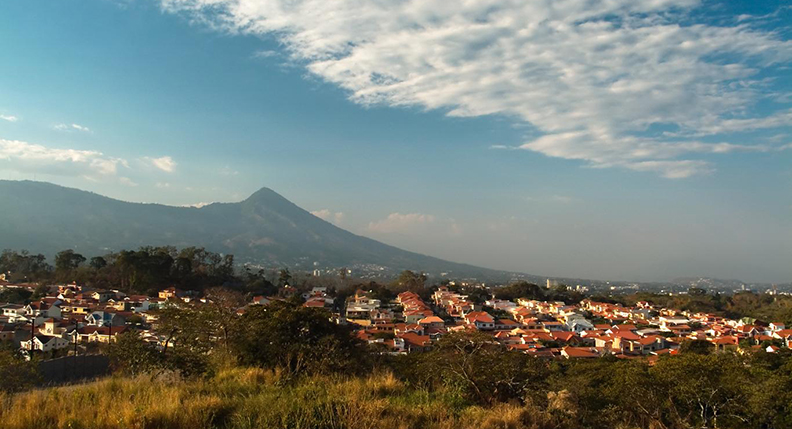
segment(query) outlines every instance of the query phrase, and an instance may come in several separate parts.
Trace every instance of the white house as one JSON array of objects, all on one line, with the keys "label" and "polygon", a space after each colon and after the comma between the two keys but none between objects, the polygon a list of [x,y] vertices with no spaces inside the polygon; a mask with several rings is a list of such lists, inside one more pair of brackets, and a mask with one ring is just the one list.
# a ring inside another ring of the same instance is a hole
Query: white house
[{"label": "white house", "polygon": [[56,350],[68,347],[70,343],[68,340],[59,337],[40,335],[35,335],[32,340],[27,340],[20,343],[22,349],[27,350],[38,350],[43,352],[47,352],[52,350]]}]

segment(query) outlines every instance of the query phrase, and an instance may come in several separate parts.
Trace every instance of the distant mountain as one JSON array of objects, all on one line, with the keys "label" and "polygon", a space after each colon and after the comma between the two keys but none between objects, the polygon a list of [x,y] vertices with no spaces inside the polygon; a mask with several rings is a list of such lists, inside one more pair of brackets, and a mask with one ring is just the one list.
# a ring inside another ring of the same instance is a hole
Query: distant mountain
[{"label": "distant mountain", "polygon": [[339,267],[360,264],[376,264],[396,271],[404,269],[420,270],[432,273],[447,272],[456,277],[509,278],[508,273],[451,262],[399,249],[365,237],[359,236],[337,227],[309,213],[270,189],[263,188],[240,203],[216,203],[197,208],[123,202],[92,193],[41,182],[21,181],[0,181],[0,248],[25,249],[51,256],[62,249],[72,249],[87,256],[150,245],[201,246],[215,252],[234,254],[237,261],[273,265],[284,265],[308,269],[316,262],[323,266]]}]

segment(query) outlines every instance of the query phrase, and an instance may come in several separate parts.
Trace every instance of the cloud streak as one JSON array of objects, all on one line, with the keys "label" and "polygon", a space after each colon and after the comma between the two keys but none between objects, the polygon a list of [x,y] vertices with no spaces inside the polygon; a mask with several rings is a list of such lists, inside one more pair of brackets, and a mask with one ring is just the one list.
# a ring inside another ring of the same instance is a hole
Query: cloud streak
[{"label": "cloud streak", "polygon": [[90,133],[91,129],[85,126],[73,123],[72,124],[68,124],[60,123],[62,124],[57,124],[53,127],[57,130],[66,131],[77,131]]},{"label": "cloud streak", "polygon": [[322,210],[311,211],[310,213],[315,216],[321,219],[339,226],[345,218],[345,214],[342,212],[334,212],[328,209],[320,209]]},{"label": "cloud streak", "polygon": [[18,118],[16,116],[12,115],[4,115],[0,114],[0,120],[4,120],[10,122],[17,122],[18,120]]},{"label": "cloud streak", "polygon": [[431,215],[416,213],[403,214],[396,212],[390,214],[384,219],[369,223],[366,231],[375,233],[386,234],[398,233],[403,234],[413,232],[417,229],[421,229],[435,222],[435,217]]},{"label": "cloud streak", "polygon": [[111,176],[116,174],[119,166],[128,166],[127,162],[120,158],[109,157],[99,151],[69,149],[49,148],[38,144],[34,144],[22,141],[0,139],[0,160],[10,161],[10,168],[23,172],[37,172],[55,175],[80,176],[91,178]]},{"label": "cloud streak", "polygon": [[172,173],[175,169],[178,164],[169,156],[164,156],[159,158],[145,157],[144,156],[143,160],[152,166],[160,170],[168,173]]},{"label": "cloud streak", "polygon": [[[695,156],[746,150],[702,142],[700,137],[751,129],[788,127],[788,112],[747,115],[764,96],[770,83],[759,78],[760,71],[772,70],[792,61],[792,43],[743,19],[730,27],[697,21],[692,11],[701,5],[700,0],[558,0],[550,2],[529,2],[521,0],[468,0],[453,3],[439,0],[372,1],[350,0],[161,0],[164,10],[182,14],[221,31],[278,37],[290,57],[316,76],[346,90],[355,103],[442,109],[452,116],[504,115],[537,128],[541,136],[525,143],[521,148],[550,156],[582,161],[592,167],[617,167],[657,173],[672,179],[710,172],[714,167]],[[677,130],[669,134],[646,135],[652,125],[662,125]]]}]

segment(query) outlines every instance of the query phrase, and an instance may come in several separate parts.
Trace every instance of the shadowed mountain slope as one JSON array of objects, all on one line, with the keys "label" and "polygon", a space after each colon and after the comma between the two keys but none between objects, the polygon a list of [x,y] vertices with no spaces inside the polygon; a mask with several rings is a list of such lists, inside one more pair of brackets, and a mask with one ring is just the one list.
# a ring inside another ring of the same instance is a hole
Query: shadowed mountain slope
[{"label": "shadowed mountain slope", "polygon": [[124,202],[88,192],[42,182],[20,181],[0,181],[0,248],[25,249],[51,256],[59,250],[73,249],[87,256],[150,245],[202,246],[211,251],[234,254],[238,262],[293,266],[308,269],[315,261],[324,266],[352,266],[356,264],[377,264],[394,270],[409,269],[433,273],[448,272],[454,275],[489,278],[508,276],[503,272],[451,262],[403,250],[346,231],[309,213],[268,188],[263,188],[239,203],[216,203],[198,208]]}]

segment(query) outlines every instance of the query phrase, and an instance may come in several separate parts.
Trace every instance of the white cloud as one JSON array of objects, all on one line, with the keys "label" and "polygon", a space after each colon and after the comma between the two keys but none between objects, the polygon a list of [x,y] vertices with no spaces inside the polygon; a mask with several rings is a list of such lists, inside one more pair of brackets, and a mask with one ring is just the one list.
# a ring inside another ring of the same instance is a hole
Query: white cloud
[{"label": "white cloud", "polygon": [[[451,116],[505,115],[532,126],[545,136],[525,143],[522,148],[555,157],[579,160],[596,167],[620,167],[678,178],[712,171],[709,163],[688,159],[693,154],[730,152],[691,139],[697,136],[717,135],[746,128],[772,128],[789,126],[784,114],[745,114],[768,93],[772,83],[759,78],[760,72],[792,61],[792,43],[745,20],[726,27],[702,22],[690,11],[703,3],[699,0],[560,0],[539,2],[520,0],[468,0],[457,2],[434,0],[376,1],[346,0],[161,0],[165,10],[185,13],[193,19],[228,32],[276,36],[292,59],[303,64],[313,74],[348,91],[351,100],[363,104],[382,104],[446,110]],[[654,123],[678,130],[669,135],[646,137],[647,128]]]},{"label": "white cloud", "polygon": [[158,188],[163,189],[170,188],[170,183],[164,182],[157,182],[156,184],[155,182],[155,187]]},{"label": "white cloud", "polygon": [[219,170],[219,174],[225,176],[235,176],[239,175],[239,171],[233,169],[229,166],[225,166]]},{"label": "white cloud", "polygon": [[156,168],[166,172],[170,173],[174,171],[177,164],[170,156],[165,156],[158,158],[146,157],[142,158],[148,163]]},{"label": "white cloud", "polygon": [[63,131],[77,131],[86,132],[90,133],[91,131],[88,127],[73,123],[71,124],[66,124],[62,123],[60,124],[56,124],[54,127],[55,129]]},{"label": "white cloud", "polygon": [[332,223],[336,225],[341,225],[346,215],[342,212],[334,212],[328,209],[322,209],[315,211],[311,211],[311,214],[319,218]]},{"label": "white cloud", "polygon": [[266,58],[275,57],[279,55],[280,54],[276,51],[272,50],[263,50],[255,52],[253,55],[252,54],[253,58]]},{"label": "white cloud", "polygon": [[374,222],[369,223],[367,230],[371,232],[386,234],[395,233],[407,233],[412,232],[417,228],[421,228],[435,222],[435,217],[431,215],[416,213],[403,214],[396,212],[390,214],[384,219]]},{"label": "white cloud", "polygon": [[131,179],[127,177],[119,177],[118,182],[126,186],[135,187],[139,185]]},{"label": "white cloud", "polygon": [[18,121],[18,118],[16,116],[10,115],[6,115],[0,114],[0,119],[3,120],[10,122],[14,122]]},{"label": "white cloud", "polygon": [[37,172],[46,174],[95,177],[116,175],[119,165],[128,166],[127,162],[120,158],[109,157],[98,151],[51,148],[22,141],[0,139],[0,160],[10,161],[6,168],[14,169],[23,172]]}]

